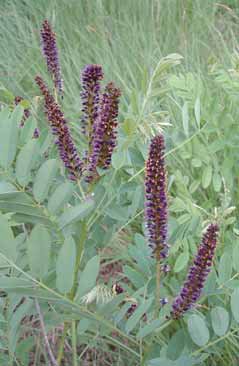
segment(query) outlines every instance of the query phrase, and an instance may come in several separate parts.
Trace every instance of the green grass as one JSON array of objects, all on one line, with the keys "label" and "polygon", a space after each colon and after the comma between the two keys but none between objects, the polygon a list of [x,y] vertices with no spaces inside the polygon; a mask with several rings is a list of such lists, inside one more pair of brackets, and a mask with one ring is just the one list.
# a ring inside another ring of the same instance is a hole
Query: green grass
[{"label": "green grass", "polygon": [[205,68],[210,57],[217,57],[227,66],[232,47],[236,45],[238,11],[233,9],[229,11],[212,0],[205,0],[203,4],[199,1],[168,0],[164,1],[123,0],[109,1],[46,1],[42,0],[38,1],[28,0],[24,1],[4,1],[0,12],[1,22],[1,69],[4,77],[1,81],[15,92],[28,94],[34,90],[32,80],[36,72],[44,70],[44,65],[41,61],[39,46],[39,28],[42,21],[46,17],[50,19],[58,36],[62,62],[68,98],[72,100],[73,106],[77,103],[79,83],[79,71],[84,64],[93,62],[103,64],[105,72],[108,78],[118,78],[127,94],[134,87],[139,88],[144,70],[150,71],[161,57],[174,52],[182,54],[185,59],[183,66],[186,70],[198,71]]},{"label": "green grass", "polygon": [[[0,87],[5,88],[15,95],[21,95],[34,102],[38,92],[34,82],[35,75],[39,73],[48,78],[46,68],[40,52],[39,30],[43,19],[49,18],[57,35],[65,84],[64,108],[72,123],[76,137],[80,143],[78,119],[80,115],[80,71],[86,63],[98,63],[103,65],[107,81],[113,79],[122,87],[121,120],[122,124],[120,150],[124,144],[126,119],[134,132],[128,138],[126,145],[137,154],[139,150],[145,155],[148,138],[152,132],[148,125],[153,123],[153,131],[158,130],[159,126],[163,128],[167,139],[170,195],[170,222],[172,233],[170,239],[173,245],[170,262],[173,268],[180,253],[191,258],[195,250],[195,240],[204,224],[216,217],[221,225],[220,246],[215,264],[216,273],[220,272],[220,259],[224,253],[233,253],[238,233],[238,154],[239,132],[238,121],[238,60],[233,53],[238,46],[239,28],[239,8],[237,0],[219,2],[212,0],[65,0],[24,0],[2,0],[0,7]],[[202,365],[235,365],[238,354],[238,334],[229,329],[224,341],[208,347],[212,354]],[[183,56],[181,64],[169,70],[167,74],[152,78],[161,58],[175,52]],[[183,280],[188,260],[181,269],[169,278],[167,285],[173,294]],[[238,284],[234,281],[232,287],[222,286],[225,292],[214,300],[209,299],[209,305],[229,306],[230,301],[228,291]],[[137,217],[129,222],[126,242],[132,240],[134,231],[141,230],[142,216]],[[164,346],[180,326],[174,325],[167,335],[158,336],[156,345]],[[142,186],[142,174],[138,174],[142,167],[139,162],[130,181]],[[200,127],[195,122],[195,103],[199,97],[201,105]],[[182,106],[187,105],[189,117],[188,132],[182,117]],[[208,186],[206,182],[208,166],[213,172]],[[117,354],[118,364],[123,365],[126,359],[120,360],[121,356]],[[234,69],[234,76],[230,79],[228,69]],[[131,354],[129,364],[134,365],[136,361]],[[164,127],[164,122],[170,122],[170,126]],[[158,354],[154,348],[151,355]]]}]

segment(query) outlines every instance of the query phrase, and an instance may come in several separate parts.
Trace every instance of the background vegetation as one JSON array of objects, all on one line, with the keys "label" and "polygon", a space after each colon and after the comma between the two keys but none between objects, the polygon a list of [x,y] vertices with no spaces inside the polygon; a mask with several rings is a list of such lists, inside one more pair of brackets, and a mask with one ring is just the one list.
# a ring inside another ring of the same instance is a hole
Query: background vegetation
[{"label": "background vegetation", "polygon": [[[75,365],[164,365],[237,365],[239,354],[239,238],[238,209],[239,187],[238,183],[239,109],[238,99],[239,85],[239,5],[237,0],[217,2],[213,0],[58,0],[10,0],[2,0],[0,6],[0,95],[2,104],[11,106],[13,96],[20,95],[31,104],[33,117],[18,141],[16,160],[0,158],[2,168],[0,182],[1,236],[1,272],[0,357],[2,364],[19,365],[39,365],[48,363],[39,318],[42,314],[53,353],[59,348],[63,320],[73,326],[67,330],[64,365],[73,364],[71,360],[74,352]],[[52,196],[59,184],[67,184],[55,166],[56,151],[51,146],[51,140],[34,81],[35,75],[39,73],[49,79],[40,48],[39,31],[44,18],[50,19],[56,33],[65,83],[65,95],[62,105],[71,125],[78,146],[83,152],[84,146],[80,131],[80,71],[85,64],[98,63],[103,65],[107,81],[113,79],[122,89],[120,112],[120,134],[111,172],[102,179],[95,192],[95,209],[86,213],[90,231],[82,263],[80,286],[85,294],[97,284],[105,283],[110,291],[113,282],[122,280],[129,295],[139,301],[138,313],[129,318],[125,317],[128,304],[119,305],[123,298],[115,297],[107,304],[92,304],[87,306],[79,301],[71,302],[64,296],[69,263],[69,250],[64,246],[55,224],[81,234],[78,217],[66,218],[62,211],[67,204],[76,205],[81,192],[67,186],[65,201],[58,207],[59,196]],[[151,319],[154,282],[154,262],[149,258],[144,237],[143,212],[143,170],[150,137],[162,128],[166,137],[170,215],[170,272],[165,279],[162,293],[169,298],[169,305],[164,306],[156,323]],[[199,305],[182,320],[164,324],[162,319],[170,310],[170,303],[182,284],[204,227],[215,218],[220,223],[220,238],[214,268],[209,278]],[[29,241],[42,250],[41,237],[52,243],[51,262],[47,268],[41,268],[44,261],[43,251],[29,250]],[[37,123],[40,130],[38,157],[34,163],[28,159],[35,147],[25,147]],[[27,184],[21,180],[21,172],[24,168],[31,172]],[[12,120],[20,120],[21,110],[15,110]],[[59,267],[65,269],[59,285]],[[36,257],[42,265],[37,270]],[[66,249],[59,259],[60,248]],[[0,143],[4,141],[5,136],[2,132]],[[16,126],[12,123],[12,134]]]}]

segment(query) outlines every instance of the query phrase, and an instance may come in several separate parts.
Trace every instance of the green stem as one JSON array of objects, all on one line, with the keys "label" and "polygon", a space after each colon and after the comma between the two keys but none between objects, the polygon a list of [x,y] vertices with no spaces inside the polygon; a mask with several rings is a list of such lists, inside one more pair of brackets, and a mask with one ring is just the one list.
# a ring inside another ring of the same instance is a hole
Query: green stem
[{"label": "green stem", "polygon": [[[71,290],[68,295],[69,300],[73,301],[77,291],[78,285],[78,274],[81,261],[82,254],[84,250],[85,240],[86,242],[87,236],[87,225],[85,221],[82,222],[80,240],[77,247],[76,259],[74,271],[74,276],[73,285]],[[65,321],[64,325],[64,329],[60,344],[57,360],[60,366],[63,354],[65,340],[69,326]],[[77,353],[75,356],[73,352],[73,358],[77,357]],[[77,363],[72,365],[77,365]],[[76,336],[74,339],[75,339],[76,342]],[[73,333],[72,336],[73,338]]]},{"label": "green stem", "polygon": [[155,319],[157,318],[159,313],[160,307],[160,285],[161,273],[160,260],[161,259],[157,258],[156,267],[156,285],[155,302]]},{"label": "green stem", "polygon": [[[103,205],[104,201],[107,196],[108,192],[106,189],[101,200],[95,210],[95,216],[93,215],[91,219],[91,220],[88,221],[88,226],[91,227],[95,223],[102,212],[101,207]],[[110,186],[112,185],[115,178],[116,174],[117,171],[115,170],[112,175],[112,177],[109,183],[109,187]],[[114,194],[112,201],[111,198],[107,204],[112,202],[113,198],[114,200],[116,196]],[[91,185],[89,193],[92,192],[92,187]],[[106,206],[102,208],[104,209],[108,206]]]},{"label": "green stem", "polygon": [[57,361],[58,365],[60,366],[61,364],[62,359],[64,350],[65,339],[67,334],[68,329],[68,325],[67,322],[64,322],[64,326],[63,333],[61,338],[58,352]]},{"label": "green stem", "polygon": [[72,321],[72,344],[73,360],[73,366],[77,366],[77,342],[76,325],[76,321]]},{"label": "green stem", "polygon": [[74,272],[74,279],[72,288],[68,296],[70,300],[73,300],[76,294],[78,286],[78,275],[81,259],[84,248],[85,242],[87,238],[87,226],[86,222],[82,222],[81,233],[80,239],[79,243],[77,247],[76,260]]},{"label": "green stem", "polygon": [[174,320],[171,319],[162,324],[162,326],[157,329],[157,333],[161,333],[162,331],[163,330],[169,326],[172,322]]},{"label": "green stem", "polygon": [[86,198],[85,195],[85,193],[81,185],[81,183],[79,179],[77,183],[79,188],[79,189],[84,200]]}]

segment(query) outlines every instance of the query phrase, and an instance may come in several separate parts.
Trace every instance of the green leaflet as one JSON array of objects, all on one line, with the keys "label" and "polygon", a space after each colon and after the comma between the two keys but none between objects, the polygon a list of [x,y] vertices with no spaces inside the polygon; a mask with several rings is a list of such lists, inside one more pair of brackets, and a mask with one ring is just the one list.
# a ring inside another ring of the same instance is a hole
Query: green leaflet
[{"label": "green leaflet", "polygon": [[65,182],[58,186],[54,192],[50,197],[48,203],[48,211],[49,209],[50,213],[55,214],[64,207],[64,204],[68,202],[70,199],[72,195],[74,190],[74,186],[73,184],[69,182]]},{"label": "green leaflet", "polygon": [[73,286],[74,276],[75,263],[76,257],[76,248],[75,243],[72,237],[67,237],[64,242],[59,252],[59,253],[56,264],[56,285],[59,291],[65,294],[69,292]]},{"label": "green leaflet", "polygon": [[42,202],[43,201],[47,198],[50,186],[52,184],[58,169],[59,164],[57,160],[55,159],[52,159],[48,160],[42,165],[37,173],[34,183],[33,188],[33,194],[35,198],[38,202]]},{"label": "green leaflet", "polygon": [[51,242],[51,238],[46,228],[38,223],[34,228],[31,233],[29,238],[27,248],[28,246],[28,254],[29,262],[32,274],[39,279],[41,279],[47,274],[49,266],[50,258]]},{"label": "green leaflet", "polygon": [[198,315],[192,314],[188,319],[188,323],[187,321],[188,327],[188,331],[191,337],[191,338],[195,344],[201,347],[208,343],[210,337],[208,328],[207,327],[204,320]]},{"label": "green leaflet", "polygon": [[32,139],[23,147],[19,154],[17,158],[16,167],[16,173],[17,179],[20,185],[25,187],[30,182],[31,178],[31,171],[33,168],[37,160],[39,152],[39,141],[35,139]]},{"label": "green leaflet", "polygon": [[0,215],[0,231],[1,235],[0,240],[0,252],[4,255],[9,259],[13,261],[15,261],[17,256],[16,243],[14,239],[14,236],[9,224],[7,218],[1,214]]},{"label": "green leaflet", "polygon": [[222,307],[217,306],[211,310],[211,314],[212,326],[214,331],[216,335],[221,336],[223,336],[226,332],[228,328],[229,324],[229,315],[227,311]]},{"label": "green leaflet", "polygon": [[100,260],[99,256],[95,256],[89,260],[86,265],[84,269],[80,274],[79,286],[78,287],[79,289],[77,293],[77,298],[81,298],[83,296],[88,292],[95,286],[99,271],[100,265]]},{"label": "green leaflet", "polygon": [[21,106],[17,106],[12,113],[9,114],[9,109],[4,109],[0,114],[0,164],[3,168],[8,169],[13,161],[15,157],[17,148],[19,129],[19,125],[23,114],[23,109]]},{"label": "green leaflet", "polygon": [[94,201],[90,198],[87,199],[87,200],[80,204],[73,207],[71,207],[65,210],[63,214],[59,217],[58,222],[59,225],[61,229],[70,224],[74,223],[83,219],[91,212],[94,207]]}]

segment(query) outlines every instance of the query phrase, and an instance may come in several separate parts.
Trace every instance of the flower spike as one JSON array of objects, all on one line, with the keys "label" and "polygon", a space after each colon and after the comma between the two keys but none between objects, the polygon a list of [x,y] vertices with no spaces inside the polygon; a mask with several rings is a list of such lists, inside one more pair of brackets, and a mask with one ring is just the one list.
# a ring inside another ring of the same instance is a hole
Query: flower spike
[{"label": "flower spike", "polygon": [[82,110],[83,114],[82,121],[82,132],[87,135],[90,142],[92,137],[93,127],[94,123],[97,118],[98,114],[99,101],[100,97],[100,82],[103,78],[103,71],[101,65],[94,64],[86,65],[82,72],[81,78],[82,84],[82,90],[81,94],[82,102]]},{"label": "flower spike", "polygon": [[202,241],[198,249],[198,252],[190,269],[188,273],[187,278],[179,294],[175,299],[173,303],[172,308],[171,316],[175,319],[179,318],[196,303],[200,296],[205,282],[208,275],[211,269],[212,264],[217,242],[217,238],[219,229],[217,224],[210,224],[207,229],[202,238]]},{"label": "flower spike", "polygon": [[112,81],[111,83],[107,84],[105,90],[106,95],[105,108],[102,104],[102,109],[101,113],[107,115],[105,119],[107,119],[107,123],[103,124],[103,141],[99,156],[98,166],[104,169],[106,169],[110,166],[112,154],[114,149],[116,145],[117,131],[118,121],[117,121],[119,105],[119,99],[121,95],[121,91],[116,87]]},{"label": "flower spike", "polygon": [[45,104],[45,111],[53,133],[56,137],[55,143],[58,147],[59,155],[70,174],[69,177],[72,180],[77,180],[81,176],[83,168],[83,164],[78,154],[68,127],[67,122],[62,111],[52,95],[41,77],[37,76],[35,80],[44,98]]},{"label": "flower spike", "polygon": [[119,98],[121,94],[120,90],[114,86],[112,82],[107,85],[103,94],[101,98],[99,112],[97,119],[94,123],[93,128],[91,147],[91,152],[89,156],[88,163],[88,175],[85,179],[89,182],[95,178],[96,174],[96,168],[97,166],[104,169],[108,168],[110,164],[113,151],[116,145],[116,138],[117,134],[116,130],[118,123],[117,121],[118,113]]},{"label": "flower spike", "polygon": [[58,50],[56,42],[56,36],[51,27],[50,23],[46,20],[45,20],[42,25],[41,32],[40,30],[41,35],[42,53],[45,58],[48,70],[53,80],[55,87],[61,96],[63,93],[63,81],[61,73],[61,69],[60,65],[59,60]]},{"label": "flower spike", "polygon": [[150,146],[149,155],[146,164],[145,189],[145,218],[148,235],[149,246],[151,247],[154,255],[157,260],[164,259],[167,255],[168,251],[167,236],[167,205],[166,182],[166,176],[164,156],[165,148],[164,139],[163,135],[158,135],[152,139]]}]

